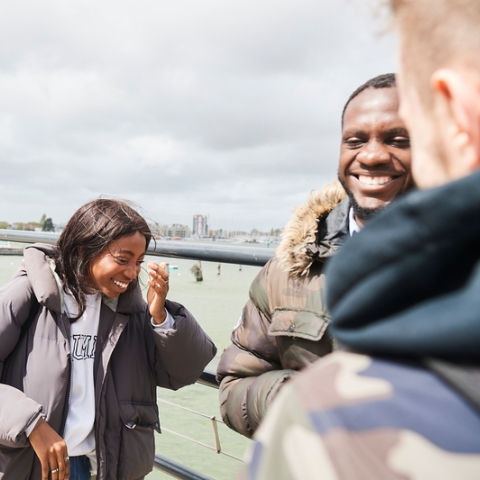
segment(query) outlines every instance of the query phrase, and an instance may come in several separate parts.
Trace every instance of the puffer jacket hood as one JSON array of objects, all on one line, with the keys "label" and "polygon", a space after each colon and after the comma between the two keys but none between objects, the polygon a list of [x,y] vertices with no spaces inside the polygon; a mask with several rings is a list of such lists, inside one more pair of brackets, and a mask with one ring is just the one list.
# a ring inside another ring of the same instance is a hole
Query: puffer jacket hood
[{"label": "puffer jacket hood", "polygon": [[[276,251],[276,255],[284,270],[295,276],[304,276],[308,275],[311,267],[316,258],[324,259],[333,255],[341,242],[337,242],[337,233],[343,221],[344,224],[349,201],[345,200],[345,206],[340,215],[335,215],[331,219],[329,214],[335,209],[345,197],[345,192],[338,180],[332,183],[310,194],[305,204],[296,208],[290,221],[285,227],[282,236],[282,240]],[[319,236],[319,224],[325,223],[325,230]]]},{"label": "puffer jacket hood", "polygon": [[38,243],[24,248],[24,259],[20,271],[16,274],[21,276],[25,272],[29,278],[35,296],[40,305],[47,307],[49,309],[58,313],[62,313],[62,294],[59,289],[49,263],[45,261],[47,257],[53,258],[55,247],[50,245]]},{"label": "puffer jacket hood", "polygon": [[403,357],[432,357],[455,361],[480,362],[480,171],[465,178],[432,190],[413,192],[393,204],[369,223],[364,230],[349,241],[327,266],[327,304],[332,316],[331,332],[338,340],[352,350],[379,355],[395,355]]}]

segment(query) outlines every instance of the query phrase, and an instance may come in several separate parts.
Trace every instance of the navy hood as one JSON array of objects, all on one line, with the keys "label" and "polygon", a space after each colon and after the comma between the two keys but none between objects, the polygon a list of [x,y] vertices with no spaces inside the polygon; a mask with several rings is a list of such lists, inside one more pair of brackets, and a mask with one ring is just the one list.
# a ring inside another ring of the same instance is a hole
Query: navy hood
[{"label": "navy hood", "polygon": [[413,192],[395,202],[369,223],[363,231],[351,238],[327,266],[327,304],[332,317],[331,334],[342,344],[352,350],[371,354],[407,357],[431,357],[480,364],[480,171],[467,177],[431,190]]}]

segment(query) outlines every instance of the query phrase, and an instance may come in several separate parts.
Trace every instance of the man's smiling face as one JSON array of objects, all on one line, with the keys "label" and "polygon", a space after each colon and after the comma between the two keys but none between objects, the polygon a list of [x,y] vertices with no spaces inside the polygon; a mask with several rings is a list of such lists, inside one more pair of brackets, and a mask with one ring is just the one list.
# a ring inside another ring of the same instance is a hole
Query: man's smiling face
[{"label": "man's smiling face", "polygon": [[339,168],[339,179],[352,201],[356,220],[362,223],[372,213],[386,206],[399,195],[413,186],[411,171],[411,157],[409,136],[404,124],[399,115],[399,101],[397,88],[368,88],[353,98],[346,108],[343,121],[341,149]]}]

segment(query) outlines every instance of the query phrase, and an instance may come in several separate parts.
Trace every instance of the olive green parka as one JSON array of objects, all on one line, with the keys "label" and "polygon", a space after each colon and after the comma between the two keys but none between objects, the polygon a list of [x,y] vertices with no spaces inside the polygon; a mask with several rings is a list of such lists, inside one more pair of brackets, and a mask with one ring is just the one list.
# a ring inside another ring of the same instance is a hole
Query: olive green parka
[{"label": "olive green parka", "polygon": [[281,242],[274,257],[264,266],[252,283],[249,294],[249,299],[231,336],[232,343],[223,354],[217,370],[217,379],[220,383],[220,408],[223,419],[229,427],[248,437],[253,435],[268,407],[282,385],[297,371],[332,351],[333,343],[326,330],[330,320],[323,301],[325,280],[323,272],[325,261],[334,254],[342,244],[347,234],[349,204],[344,191],[337,181],[319,190],[311,193],[305,205],[297,208],[289,224],[285,227]]}]

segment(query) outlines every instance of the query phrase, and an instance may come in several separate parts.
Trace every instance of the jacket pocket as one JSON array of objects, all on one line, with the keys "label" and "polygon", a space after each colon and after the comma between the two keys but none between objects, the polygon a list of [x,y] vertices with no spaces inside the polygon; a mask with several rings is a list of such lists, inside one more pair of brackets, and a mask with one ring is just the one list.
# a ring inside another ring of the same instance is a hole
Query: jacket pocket
[{"label": "jacket pocket", "polygon": [[274,311],[271,324],[268,331],[269,335],[300,338],[313,341],[317,341],[321,339],[325,332],[329,324],[328,317],[326,313],[319,314],[313,311],[305,309],[300,309],[282,308]]},{"label": "jacket pocket", "polygon": [[156,404],[124,403],[120,403],[119,406],[123,424],[118,474],[120,479],[125,479],[140,478],[146,475],[152,470],[154,458],[155,450],[154,430],[160,433],[160,427],[158,413],[158,408]]}]

